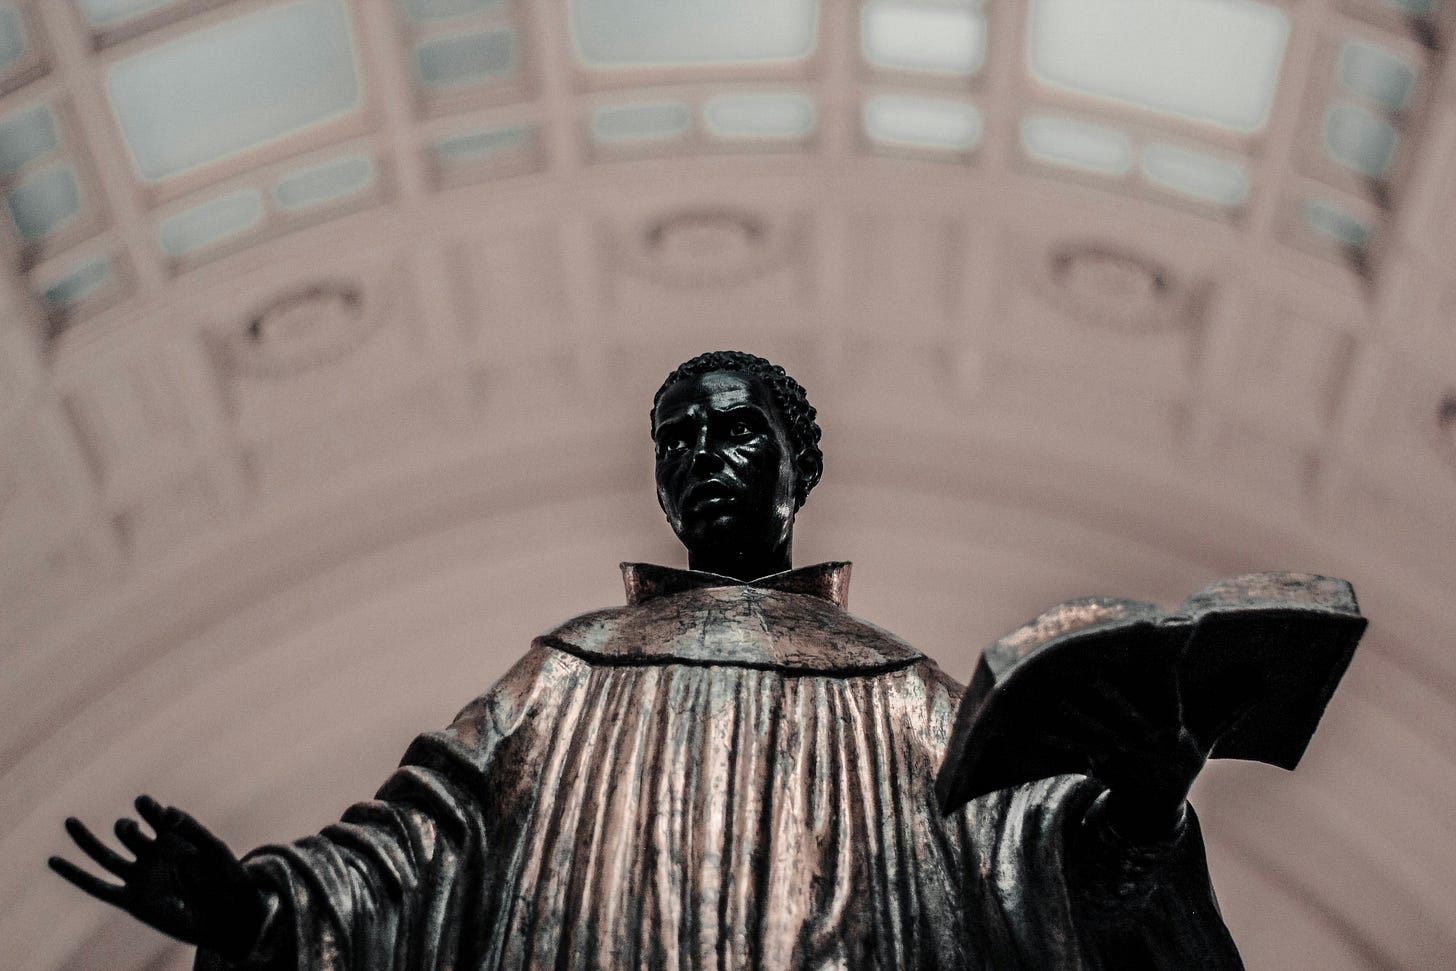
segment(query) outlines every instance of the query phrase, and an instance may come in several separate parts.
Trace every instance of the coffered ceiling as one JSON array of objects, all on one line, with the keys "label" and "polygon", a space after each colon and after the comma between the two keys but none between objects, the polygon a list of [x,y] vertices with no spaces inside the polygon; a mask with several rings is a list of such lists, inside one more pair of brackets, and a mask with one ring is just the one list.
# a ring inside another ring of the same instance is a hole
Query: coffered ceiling
[{"label": "coffered ceiling", "polygon": [[645,412],[661,376],[696,351],[737,346],[779,360],[807,386],[825,425],[826,480],[800,518],[798,559],[855,558],[854,611],[905,636],[966,678],[980,646],[1056,600],[1100,592],[1172,603],[1221,574],[1295,568],[1350,577],[1373,627],[1299,772],[1218,763],[1197,792],[1220,898],[1251,967],[1435,967],[1456,949],[1456,851],[1448,816],[1456,795],[1456,340],[1450,254],[1456,247],[1456,83],[1446,53],[1456,11],[1436,0],[565,0],[8,0],[0,8],[0,489],[0,821],[0,933],[31,968],[185,968],[186,955],[41,872],[69,813],[101,824],[140,790],[187,807],[240,848],[311,832],[378,785],[413,733],[445,722],[549,625],[611,601],[616,560],[680,558],[653,504]]}]

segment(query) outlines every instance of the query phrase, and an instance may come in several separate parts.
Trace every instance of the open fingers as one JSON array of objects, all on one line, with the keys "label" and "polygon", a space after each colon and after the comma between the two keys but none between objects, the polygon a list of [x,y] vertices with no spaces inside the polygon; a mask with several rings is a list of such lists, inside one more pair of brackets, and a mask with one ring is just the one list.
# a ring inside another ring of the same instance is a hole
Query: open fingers
[{"label": "open fingers", "polygon": [[114,829],[117,837],[131,852],[139,857],[150,849],[153,841],[142,833],[136,820],[129,817],[124,817],[117,820]]},{"label": "open fingers", "polygon": [[175,825],[178,817],[182,815],[178,810],[170,807],[164,807],[151,797],[143,793],[134,800],[134,805],[139,815],[160,835],[164,829],[168,829]]},{"label": "open fingers", "polygon": [[70,817],[65,820],[65,827],[67,832],[78,846],[95,862],[117,876],[125,877],[133,862],[108,847],[98,838],[77,818]]},{"label": "open fingers", "polygon": [[50,868],[60,876],[84,892],[107,903],[124,908],[127,895],[126,887],[105,882],[62,857],[52,856],[48,861]]}]

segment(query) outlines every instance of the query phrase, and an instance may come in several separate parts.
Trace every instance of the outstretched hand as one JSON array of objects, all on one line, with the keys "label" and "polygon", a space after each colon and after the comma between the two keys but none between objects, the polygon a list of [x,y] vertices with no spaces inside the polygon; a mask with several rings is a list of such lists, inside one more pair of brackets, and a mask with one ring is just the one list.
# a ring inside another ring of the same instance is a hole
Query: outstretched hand
[{"label": "outstretched hand", "polygon": [[66,831],[92,861],[123,881],[119,884],[104,881],[61,857],[50,857],[49,864],[59,875],[88,894],[124,910],[142,922],[183,941],[236,959],[250,953],[262,931],[266,910],[265,896],[229,847],[189,815],[173,807],[164,807],[144,794],[134,801],[137,812],[156,834],[146,837],[136,819],[123,816],[115,825],[116,838],[136,857],[131,860],[107,846],[75,817],[66,819]]}]

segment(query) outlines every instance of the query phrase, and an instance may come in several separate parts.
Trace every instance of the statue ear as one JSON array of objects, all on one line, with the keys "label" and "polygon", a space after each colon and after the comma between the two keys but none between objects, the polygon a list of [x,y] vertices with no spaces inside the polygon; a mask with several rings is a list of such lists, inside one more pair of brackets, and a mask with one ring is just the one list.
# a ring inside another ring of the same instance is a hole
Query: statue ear
[{"label": "statue ear", "polygon": [[804,450],[797,456],[795,462],[800,484],[800,506],[808,494],[820,481],[823,469],[822,454],[816,451]]}]

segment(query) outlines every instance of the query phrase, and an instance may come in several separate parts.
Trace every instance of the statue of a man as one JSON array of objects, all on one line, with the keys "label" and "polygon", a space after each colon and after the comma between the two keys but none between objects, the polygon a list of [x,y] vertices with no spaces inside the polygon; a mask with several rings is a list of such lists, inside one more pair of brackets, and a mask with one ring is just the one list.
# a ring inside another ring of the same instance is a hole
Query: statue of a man
[{"label": "statue of a man", "polygon": [[[990,794],[944,816],[933,788],[964,688],[904,641],[845,612],[848,563],[790,569],[793,517],[821,476],[820,432],[802,388],[780,368],[749,354],[715,351],[681,365],[660,388],[651,411],[659,502],[688,553],[689,570],[625,564],[626,605],[579,616],[539,638],[510,672],[443,731],[419,737],[374,800],[357,805],[321,834],[238,858],[189,815],[142,797],[136,807],[156,835],[123,818],[115,832],[134,860],[111,850],[73,818],[66,826],[82,850],[122,882],[104,882],[60,858],[51,865],[80,888],[199,948],[199,968],[410,969],[771,969],[1238,968],[1241,962],[1214,903],[1196,820],[1184,799],[1206,756],[1177,725],[1145,724],[1140,746],[1109,745],[1085,776],[1062,776]],[[1090,737],[1106,719],[1139,719],[1115,698],[1086,717]]]}]

